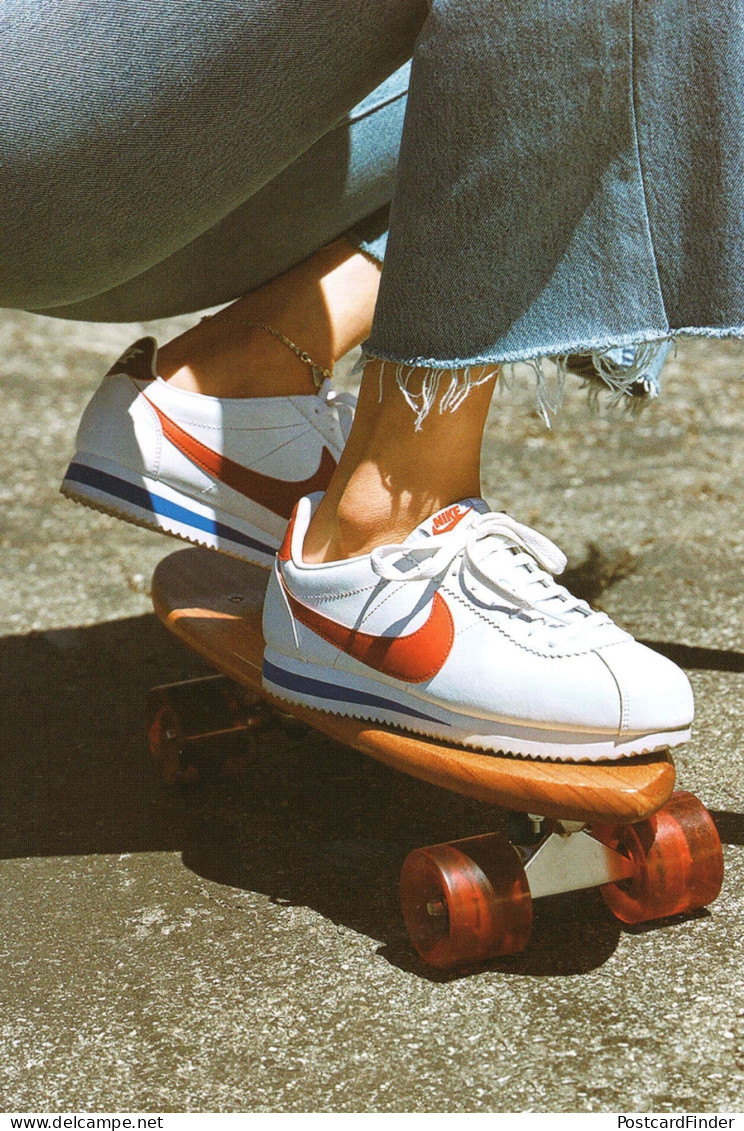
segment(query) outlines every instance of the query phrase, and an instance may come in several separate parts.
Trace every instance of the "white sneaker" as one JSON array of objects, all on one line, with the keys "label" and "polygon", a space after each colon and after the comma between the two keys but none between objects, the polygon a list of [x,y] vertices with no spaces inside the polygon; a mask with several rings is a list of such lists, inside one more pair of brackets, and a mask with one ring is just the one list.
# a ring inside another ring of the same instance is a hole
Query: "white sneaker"
[{"label": "white sneaker", "polygon": [[321,565],[303,563],[302,551],[306,530],[317,499],[300,501],[276,561],[267,591],[263,622],[266,645],[263,686],[279,698],[339,714],[383,722],[456,744],[532,757],[579,761],[620,758],[680,744],[689,739],[693,710],[692,690],[684,673],[557,584],[551,574],[561,572],[567,559],[548,539],[502,513],[492,513],[482,499],[466,499],[433,515],[401,544],[380,547],[368,555]]},{"label": "white sneaker", "polygon": [[160,531],[269,567],[280,543],[296,501],[310,491],[324,490],[335,468],[352,424],[354,397],[336,392],[328,379],[316,395],[262,398],[215,398],[173,388],[156,374],[157,344],[152,337],[136,341],[112,367],[86,409],[77,432],[76,452],[61,487],[63,495],[136,524]]}]

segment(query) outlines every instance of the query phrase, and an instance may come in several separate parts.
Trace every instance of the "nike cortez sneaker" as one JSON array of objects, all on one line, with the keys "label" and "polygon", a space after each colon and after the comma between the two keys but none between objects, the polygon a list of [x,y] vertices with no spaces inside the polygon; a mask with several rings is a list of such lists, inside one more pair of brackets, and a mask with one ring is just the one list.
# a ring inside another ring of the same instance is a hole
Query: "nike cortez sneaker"
[{"label": "nike cortez sneaker", "polygon": [[354,397],[336,391],[327,379],[317,394],[285,397],[220,399],[174,388],[157,376],[157,346],[154,338],[143,338],[130,347],[111,369],[84,412],[77,435],[76,452],[60,489],[68,498],[132,522],[269,567],[280,544],[295,503],[310,491],[324,490],[336,466],[352,424]]},{"label": "nike cortez sneaker", "polygon": [[304,498],[298,505],[271,573],[264,608],[263,625],[266,647],[263,674],[264,688],[281,699],[336,713],[390,724],[454,744],[536,758],[589,761],[639,755],[687,741],[694,712],[691,689],[685,674],[666,658],[639,644],[604,613],[594,611],[553,580],[567,562],[561,551],[546,538],[503,513],[492,513],[483,499],[466,499],[437,513],[400,544],[383,546],[366,555],[326,564],[303,563],[303,540],[317,499]]}]

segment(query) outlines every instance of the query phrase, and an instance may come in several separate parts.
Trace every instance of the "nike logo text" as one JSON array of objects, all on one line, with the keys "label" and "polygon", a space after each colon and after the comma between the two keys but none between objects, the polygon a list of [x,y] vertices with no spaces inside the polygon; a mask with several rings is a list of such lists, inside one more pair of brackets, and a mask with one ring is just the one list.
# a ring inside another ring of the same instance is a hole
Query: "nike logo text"
[{"label": "nike logo text", "polygon": [[471,508],[463,510],[458,504],[440,512],[434,518],[432,526],[432,533],[436,535],[451,531],[467,513],[468,514]]}]

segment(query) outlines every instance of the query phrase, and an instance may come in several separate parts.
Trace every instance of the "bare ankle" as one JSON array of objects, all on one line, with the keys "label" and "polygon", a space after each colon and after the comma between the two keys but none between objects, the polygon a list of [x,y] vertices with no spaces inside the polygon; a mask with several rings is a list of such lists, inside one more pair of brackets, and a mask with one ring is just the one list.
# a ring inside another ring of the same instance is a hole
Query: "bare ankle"
[{"label": "bare ankle", "polygon": [[159,374],[173,386],[184,390],[222,398],[308,395],[316,391],[310,368],[281,343],[259,328],[215,318],[204,320],[185,334],[164,346],[159,355]]},{"label": "bare ankle", "polygon": [[[160,375],[176,387],[219,397],[257,397],[313,394],[316,385],[310,365],[299,357],[297,351],[307,354],[320,370],[331,371],[335,362],[369,334],[379,281],[379,267],[345,240],[338,240],[267,284],[189,330],[162,348],[159,360]],[[296,352],[281,336],[297,345]]]},{"label": "bare ankle", "polygon": [[473,483],[470,490],[449,489],[443,485],[438,491],[430,488],[394,493],[376,475],[376,467],[360,467],[349,481],[337,503],[330,492],[324,497],[312,518],[305,540],[302,559],[313,564],[343,560],[362,555],[381,545],[403,542],[417,526],[439,510],[467,496],[480,493]]},{"label": "bare ankle", "polygon": [[[480,495],[480,452],[483,430],[494,381],[473,388],[461,406],[453,413],[430,412],[418,433],[414,428],[415,418],[388,374],[382,375],[378,366],[370,365],[365,372],[355,422],[340,464],[308,528],[304,551],[305,561],[318,564],[365,554],[377,546],[403,541],[422,522],[441,509],[464,498]],[[380,382],[383,386],[383,397],[379,395]]]}]

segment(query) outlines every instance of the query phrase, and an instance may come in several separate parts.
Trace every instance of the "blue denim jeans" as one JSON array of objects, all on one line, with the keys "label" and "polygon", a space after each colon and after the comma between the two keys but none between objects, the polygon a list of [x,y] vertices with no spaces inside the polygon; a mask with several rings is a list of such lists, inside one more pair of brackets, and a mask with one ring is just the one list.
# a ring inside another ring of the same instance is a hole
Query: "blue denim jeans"
[{"label": "blue denim jeans", "polygon": [[[0,304],[68,317],[128,321],[184,312],[235,299],[350,228],[357,242],[382,258],[386,217],[378,212],[394,195],[380,295],[367,353],[402,364],[444,369],[605,349],[684,334],[720,336],[744,333],[744,159],[741,0],[552,0],[540,5],[514,0],[318,0],[311,6],[301,0],[178,0],[156,5],[140,0],[6,0],[0,20],[0,200]],[[407,58],[414,56],[407,107]]]},{"label": "blue denim jeans", "polygon": [[436,0],[416,45],[385,267],[368,352],[410,365],[452,367],[591,351],[683,335],[740,336],[744,331],[744,31],[739,0],[551,0],[542,4],[506,0]]},{"label": "blue denim jeans", "polygon": [[[408,61],[426,13],[424,0],[316,0],[312,6],[300,0],[170,0],[162,5],[136,0],[5,0],[0,17],[0,305],[83,319],[140,320],[199,309],[245,294],[388,204],[392,193],[405,106]],[[358,235],[375,241],[387,224],[379,219]]]}]

